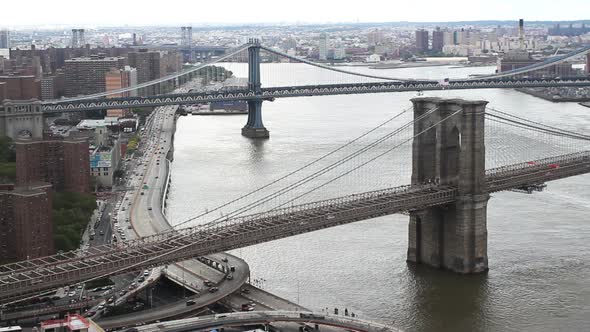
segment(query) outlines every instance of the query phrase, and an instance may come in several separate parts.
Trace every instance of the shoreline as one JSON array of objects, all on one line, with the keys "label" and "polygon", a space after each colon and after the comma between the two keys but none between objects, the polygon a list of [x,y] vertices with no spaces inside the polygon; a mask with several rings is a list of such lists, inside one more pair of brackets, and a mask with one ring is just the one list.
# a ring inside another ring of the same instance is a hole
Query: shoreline
[{"label": "shoreline", "polygon": [[542,92],[529,90],[526,88],[515,88],[516,91],[529,95],[552,102],[556,103],[563,102],[576,102],[583,106],[590,107],[590,98],[559,98],[555,99],[548,95]]}]

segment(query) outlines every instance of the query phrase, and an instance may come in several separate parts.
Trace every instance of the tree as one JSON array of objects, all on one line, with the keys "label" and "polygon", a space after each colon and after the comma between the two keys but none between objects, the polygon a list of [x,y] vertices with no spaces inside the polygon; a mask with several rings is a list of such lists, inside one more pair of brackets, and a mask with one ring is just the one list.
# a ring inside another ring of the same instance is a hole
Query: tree
[{"label": "tree", "polygon": [[14,142],[10,137],[4,136],[0,138],[0,162],[16,162],[16,148]]}]

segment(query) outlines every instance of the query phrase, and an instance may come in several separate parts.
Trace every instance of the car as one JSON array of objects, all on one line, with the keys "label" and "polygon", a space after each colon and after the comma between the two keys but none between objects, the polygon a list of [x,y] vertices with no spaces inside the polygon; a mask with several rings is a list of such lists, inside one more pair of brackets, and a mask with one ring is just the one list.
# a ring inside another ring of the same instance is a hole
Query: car
[{"label": "car", "polygon": [[251,293],[250,292],[249,289],[245,288],[242,288],[241,292],[247,294]]},{"label": "car", "polygon": [[148,207],[148,210],[151,211],[152,209],[152,207]]},{"label": "car", "polygon": [[104,235],[104,231],[101,230],[99,233],[99,235]]},{"label": "car", "polygon": [[186,300],[186,305],[189,306],[194,305],[197,303],[193,300],[188,300],[187,302]]},{"label": "car", "polygon": [[209,290],[210,293],[213,293],[218,291],[218,287],[210,287]]},{"label": "car", "polygon": [[131,229],[133,228],[132,225],[127,225],[129,226],[126,228]]},{"label": "car", "polygon": [[72,297],[76,295],[76,292],[74,291],[72,291],[67,294],[69,295],[67,296]]},{"label": "car", "polygon": [[126,290],[122,290],[119,292],[119,296],[123,296],[128,292]]},{"label": "car", "polygon": [[149,276],[150,273],[149,270],[145,270],[143,274],[144,278],[145,277]]},{"label": "car", "polygon": [[145,281],[145,277],[142,276],[138,278],[137,282],[140,283],[144,282]]},{"label": "car", "polygon": [[233,278],[234,277],[230,274],[229,273],[226,277],[227,280],[232,280]]},{"label": "car", "polygon": [[223,256],[222,261],[227,263],[228,261],[227,257],[224,257]]}]

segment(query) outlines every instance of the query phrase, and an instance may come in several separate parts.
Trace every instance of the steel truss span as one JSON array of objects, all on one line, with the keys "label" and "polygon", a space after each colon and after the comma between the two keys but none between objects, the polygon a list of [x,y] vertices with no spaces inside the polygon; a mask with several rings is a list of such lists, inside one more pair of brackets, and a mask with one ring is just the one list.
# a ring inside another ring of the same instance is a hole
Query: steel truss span
[{"label": "steel truss span", "polygon": [[[278,209],[252,215],[229,219],[210,227],[197,226],[137,239],[114,245],[107,245],[21,262],[0,266],[0,303],[5,303],[30,295],[98,277],[148,268],[199,256],[225,251],[376,217],[452,203],[457,199],[457,188],[449,186],[430,184],[420,186],[410,185],[352,195]],[[545,159],[487,170],[486,177],[488,192],[495,192],[532,185],[590,172],[590,150]]]},{"label": "steel truss span", "polygon": [[261,88],[261,95],[247,89],[217,92],[201,92],[177,94],[170,94],[148,97],[96,98],[44,103],[42,107],[44,113],[79,112],[79,111],[129,108],[142,107],[153,107],[169,105],[180,105],[224,101],[247,100],[274,100],[275,98],[359,94],[418,91],[453,90],[538,87],[590,87],[590,77],[573,77],[560,79],[535,79],[531,78],[492,80],[474,80],[452,81],[445,86],[435,81],[422,81],[388,82],[298,86],[267,88]]}]

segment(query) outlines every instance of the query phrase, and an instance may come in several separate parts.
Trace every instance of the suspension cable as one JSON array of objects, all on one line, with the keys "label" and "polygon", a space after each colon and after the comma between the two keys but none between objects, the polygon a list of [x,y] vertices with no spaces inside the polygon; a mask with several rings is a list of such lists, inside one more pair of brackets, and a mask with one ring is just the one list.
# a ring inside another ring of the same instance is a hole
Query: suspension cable
[{"label": "suspension cable", "polygon": [[418,133],[380,154],[372,158],[358,166],[318,186],[282,204],[277,207],[278,208],[295,200],[300,198],[341,178],[362,167],[378,159],[401,146],[406,143],[414,139],[449,119],[462,111],[461,108],[450,115]]},{"label": "suspension cable", "polygon": [[525,122],[513,120],[505,117],[489,113],[487,113],[487,117],[492,117],[504,120],[513,123],[521,125],[529,128],[533,128],[544,132],[556,135],[588,141],[590,141],[590,136],[583,135],[579,134],[571,134],[558,129],[556,130],[544,128],[542,126],[529,124],[525,123]]},{"label": "suspension cable", "polygon": [[69,98],[49,100],[42,102],[45,104],[57,104],[76,101],[99,98],[131,91],[151,86],[189,74],[204,68],[223,61],[247,49],[250,46],[246,44],[240,47],[234,51],[210,62],[197,65],[187,70],[178,72],[153,80],[129,87],[104,92]]},{"label": "suspension cable", "polygon": [[[544,124],[539,122],[524,118],[505,112],[492,108],[489,107],[487,108],[493,112],[495,112],[524,121],[529,122],[536,125],[546,127],[555,130],[560,131],[574,135],[579,136],[590,138],[590,136],[579,133],[572,131],[567,130]],[[485,113],[488,114],[490,113]]]},{"label": "suspension cable", "polygon": [[413,108],[409,107],[378,125],[374,128],[368,131],[343,145],[333,150],[309,163],[275,180],[244,195],[216,207],[216,208],[187,219],[175,225],[174,228],[219,210],[231,204],[241,200],[265,189],[293,175],[302,171],[323,160],[341,150],[349,146],[379,129],[398,118]]},{"label": "suspension cable", "polygon": [[228,213],[226,216],[222,216],[203,225],[209,227],[225,220],[232,216],[238,215],[279,197],[324,174],[347,162],[373,148],[390,138],[396,135],[417,121],[419,121],[437,110],[439,108],[434,108],[414,120],[407,123],[401,127],[383,136],[370,144],[335,162],[288,186],[266,196],[246,206],[244,206]]}]

